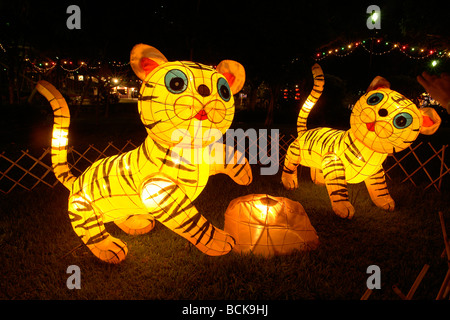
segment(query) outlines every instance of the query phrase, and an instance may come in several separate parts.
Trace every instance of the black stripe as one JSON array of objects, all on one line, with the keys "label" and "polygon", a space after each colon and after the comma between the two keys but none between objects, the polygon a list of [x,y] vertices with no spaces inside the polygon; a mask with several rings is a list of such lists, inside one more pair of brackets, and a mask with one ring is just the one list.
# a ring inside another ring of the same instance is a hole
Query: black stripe
[{"label": "black stripe", "polygon": [[202,214],[198,213],[188,219],[182,224],[178,227],[175,229],[182,229],[189,225],[186,229],[183,230],[183,233],[186,233],[193,229],[197,224],[201,217],[201,215]]},{"label": "black stripe", "polygon": [[[103,225],[103,223],[99,223],[98,222],[97,218],[94,214],[94,216],[88,219],[87,219],[82,223],[74,227],[77,228],[81,228],[85,230],[88,230],[93,228],[97,228],[102,225]],[[97,222],[97,223],[93,224],[90,226],[87,225],[92,222]]]},{"label": "black stripe", "polygon": [[61,166],[65,166],[69,164],[68,163],[66,160],[66,162],[62,162],[56,163],[53,164],[52,167],[54,169],[57,167]]},{"label": "black stripe", "polygon": [[[191,204],[193,203],[189,203],[184,209],[182,205],[187,201],[190,199],[185,195],[182,200],[178,203],[172,202],[170,205],[171,208],[174,203],[176,204],[176,205],[172,212],[173,213],[168,214],[170,215],[162,222],[166,222],[173,219],[179,215],[180,213],[185,212],[195,205]],[[168,211],[167,209],[166,213]],[[177,229],[179,228],[178,226]]]},{"label": "black stripe", "polygon": [[100,184],[100,178],[98,176],[99,171],[101,163],[95,169],[93,174],[93,178],[92,179],[94,180],[101,197],[103,198],[102,189],[101,185]]},{"label": "black stripe", "polygon": [[73,201],[72,200],[72,204],[78,204],[83,206],[83,208],[78,208],[75,210],[80,211],[92,211],[93,209],[91,205],[89,203],[77,200]]},{"label": "black stripe", "polygon": [[390,195],[388,191],[387,193],[377,195],[377,197],[387,196]]},{"label": "black stripe", "polygon": [[135,190],[134,188],[129,181],[127,177],[128,173],[129,172],[126,172],[124,167],[124,163],[125,153],[119,161],[118,165],[119,173],[122,178],[127,184],[131,189]]},{"label": "black stripe", "polygon": [[153,100],[158,98],[158,96],[138,96],[138,101],[146,101]]},{"label": "black stripe", "polygon": [[385,184],[385,181],[381,181],[383,182],[377,182],[369,184],[372,186],[377,185],[381,185]]},{"label": "black stripe", "polygon": [[124,252],[124,254],[126,254],[124,248],[125,247],[120,246],[120,245],[113,241],[111,242]]},{"label": "black stripe", "polygon": [[[329,161],[331,162],[327,164],[328,165],[322,167],[323,172],[324,170],[329,168],[332,167],[344,167],[344,166],[341,162],[333,161]],[[324,161],[327,158],[329,157],[324,157]]]},{"label": "black stripe", "polygon": [[193,179],[186,179],[179,177],[178,176],[178,180],[187,184],[192,185],[197,183],[197,180]]},{"label": "black stripe", "polygon": [[360,165],[359,165],[353,162],[353,161],[344,151],[344,155],[349,163],[355,166],[360,167],[362,166]]},{"label": "black stripe", "polygon": [[89,238],[89,239],[86,243],[86,245],[92,245],[100,242],[108,238],[109,236],[110,235],[103,230],[98,234]]},{"label": "black stripe", "polygon": [[151,158],[147,151],[147,149],[145,145],[145,143],[141,145],[143,153],[147,161],[151,162],[152,164],[156,165],[152,159]]},{"label": "black stripe", "polygon": [[347,185],[344,183],[328,183],[325,185],[330,186],[339,186],[343,188],[347,188]]},{"label": "black stripe", "polygon": [[332,196],[338,195],[336,196],[348,197],[348,190],[346,188],[342,188],[331,192],[330,194],[330,198]]},{"label": "black stripe", "polygon": [[69,214],[69,219],[71,223],[78,221],[83,219],[82,216],[75,213],[69,210],[68,212]]},{"label": "black stripe", "polygon": [[163,120],[159,120],[151,124],[146,125],[144,124],[145,127],[150,130],[153,129],[154,125],[155,126]]},{"label": "black stripe", "polygon": [[[338,176],[336,177],[329,180],[329,181],[340,180],[345,180],[345,176]],[[325,180],[325,175],[324,178]]]},{"label": "black stripe", "polygon": [[196,169],[191,169],[185,166],[180,163],[176,164],[170,160],[166,158],[162,159],[163,158],[156,158],[159,160],[165,165],[169,165],[168,166],[177,168],[180,170],[182,170],[190,172],[194,172],[195,170]]},{"label": "black stripe", "polygon": [[290,174],[292,174],[296,171],[292,170],[291,170],[285,167],[283,167],[283,172]]},{"label": "black stripe", "polygon": [[[195,245],[198,245],[205,234],[208,230],[210,225],[210,222],[208,221],[206,221],[193,236],[195,237],[200,231],[201,233],[197,239]],[[207,243],[209,243],[211,240],[211,238],[210,238]]]},{"label": "black stripe", "polygon": [[166,148],[160,144],[156,141],[153,141],[155,146],[161,151],[165,153],[166,153],[166,156],[170,150],[171,149]]},{"label": "black stripe", "polygon": [[242,164],[240,169],[234,174],[234,177],[237,177],[241,172],[244,168],[245,166],[245,164]]}]

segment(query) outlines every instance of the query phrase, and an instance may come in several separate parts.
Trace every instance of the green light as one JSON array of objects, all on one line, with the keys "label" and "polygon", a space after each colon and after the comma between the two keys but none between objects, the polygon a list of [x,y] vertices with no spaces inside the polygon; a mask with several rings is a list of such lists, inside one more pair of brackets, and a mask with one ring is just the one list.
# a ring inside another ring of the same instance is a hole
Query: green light
[{"label": "green light", "polygon": [[431,63],[432,67],[435,67],[438,63],[440,61],[436,60],[433,60]]},{"label": "green light", "polygon": [[374,23],[378,20],[379,16],[380,15],[376,12],[374,12],[371,16],[372,22]]}]

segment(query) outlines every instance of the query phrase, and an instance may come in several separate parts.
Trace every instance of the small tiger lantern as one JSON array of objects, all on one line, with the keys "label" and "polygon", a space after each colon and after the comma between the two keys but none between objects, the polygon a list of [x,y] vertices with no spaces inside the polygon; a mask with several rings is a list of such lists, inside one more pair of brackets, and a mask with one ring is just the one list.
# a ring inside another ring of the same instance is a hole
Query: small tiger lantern
[{"label": "small tiger lantern", "polygon": [[241,253],[250,251],[256,254],[260,254],[267,256],[288,254],[295,250],[311,250],[316,249],[319,244],[318,236],[307,215],[301,204],[286,198],[273,196],[265,194],[251,194],[232,200],[225,213],[225,223],[224,230],[230,234],[235,238],[236,244],[233,250]]}]

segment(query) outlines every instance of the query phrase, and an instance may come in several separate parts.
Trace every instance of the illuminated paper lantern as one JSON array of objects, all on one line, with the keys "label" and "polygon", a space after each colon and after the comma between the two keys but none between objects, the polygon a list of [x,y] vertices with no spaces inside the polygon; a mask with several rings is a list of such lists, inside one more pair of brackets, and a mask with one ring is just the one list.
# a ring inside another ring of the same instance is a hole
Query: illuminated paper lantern
[{"label": "illuminated paper lantern", "polygon": [[316,249],[319,244],[318,236],[301,204],[286,198],[280,197],[275,197],[265,194],[251,194],[232,200],[225,213],[225,223],[224,230],[232,235],[236,240],[236,245],[233,250],[240,253],[245,252],[251,252],[255,254],[261,254],[265,256],[288,254],[295,250],[309,250]]},{"label": "illuminated paper lantern", "polygon": [[193,244],[201,251],[209,255],[222,255],[231,251],[235,243],[233,237],[213,225],[200,213],[192,203],[204,189],[210,175],[222,173],[229,175],[235,182],[244,185],[251,183],[252,175],[248,161],[229,165],[223,159],[241,159],[241,155],[218,141],[232,123],[235,109],[233,95],[240,91],[245,81],[245,71],[242,65],[232,60],[223,60],[216,68],[198,63],[186,61],[169,62],[160,51],[148,45],[140,44],[134,47],[130,55],[130,65],[142,82],[138,100],[139,114],[148,134],[144,142],[137,148],[129,152],[96,161],[78,177],[72,176],[67,159],[68,131],[70,119],[69,109],[64,99],[55,87],[45,81],[38,81],[37,90],[49,100],[54,112],[54,121],[52,145],[52,164],[56,177],[70,190],[69,205],[69,215],[74,231],[96,257],[106,262],[117,263],[125,259],[128,250],[125,242],[111,236],[105,229],[104,223],[113,222],[128,234],[142,234],[150,231],[158,221]]},{"label": "illuminated paper lantern", "polygon": [[436,111],[431,108],[418,109],[414,103],[399,93],[391,89],[388,81],[381,77],[376,77],[372,82],[366,92],[356,103],[353,108],[350,120],[351,129],[344,131],[328,128],[319,128],[308,130],[306,124],[309,113],[321,95],[324,87],[324,75],[320,66],[316,63],[312,68],[314,79],[314,86],[312,91],[301,108],[297,122],[298,136],[290,146],[286,155],[282,175],[282,183],[286,189],[294,189],[298,187],[297,165],[310,166],[312,179],[317,183],[326,185],[334,212],[342,218],[352,218],[355,211],[349,200],[347,183],[359,183],[364,181],[374,204],[379,207],[390,211],[394,210],[395,204],[388,191],[382,164],[388,155],[405,149],[413,143],[420,133],[429,135],[434,133],[439,127],[441,120]]}]

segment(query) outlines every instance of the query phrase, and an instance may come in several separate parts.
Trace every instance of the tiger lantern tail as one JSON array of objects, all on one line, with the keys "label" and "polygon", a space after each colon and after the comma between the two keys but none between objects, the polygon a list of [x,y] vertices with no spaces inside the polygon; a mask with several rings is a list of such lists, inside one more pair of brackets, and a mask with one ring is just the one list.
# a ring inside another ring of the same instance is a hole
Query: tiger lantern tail
[{"label": "tiger lantern tail", "polygon": [[54,119],[51,151],[52,167],[56,177],[64,186],[70,190],[73,183],[76,178],[71,172],[67,160],[68,138],[68,131],[70,123],[70,112],[67,103],[61,93],[50,83],[44,80],[40,80],[37,84],[36,89],[41,94],[49,101],[54,113]]},{"label": "tiger lantern tail", "polygon": [[312,66],[312,71],[314,80],[314,84],[312,90],[304,103],[301,108],[297,121],[297,131],[299,136],[304,133],[307,129],[307,119],[309,114],[322,94],[324,87],[325,80],[324,79],[324,74],[320,65],[316,64]]}]

